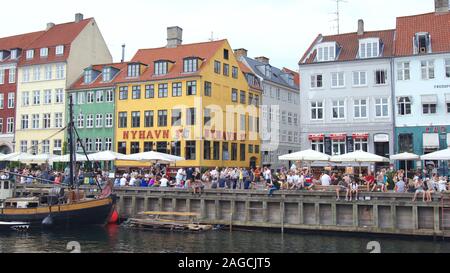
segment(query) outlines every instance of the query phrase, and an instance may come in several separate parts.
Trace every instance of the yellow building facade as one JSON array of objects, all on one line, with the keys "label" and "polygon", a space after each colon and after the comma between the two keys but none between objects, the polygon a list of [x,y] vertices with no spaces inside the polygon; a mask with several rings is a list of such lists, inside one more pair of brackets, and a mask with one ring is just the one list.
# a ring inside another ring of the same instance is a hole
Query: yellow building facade
[{"label": "yellow building facade", "polygon": [[[260,90],[250,87],[246,77],[239,65],[227,40],[206,43],[183,45],[176,43],[163,48],[140,50],[116,80],[116,128],[115,133],[116,151],[127,154],[151,151],[156,151],[181,156],[187,160],[175,164],[182,167],[245,167],[258,166],[260,162],[259,114]],[[149,165],[130,162],[118,162],[118,167],[143,167]]]}]

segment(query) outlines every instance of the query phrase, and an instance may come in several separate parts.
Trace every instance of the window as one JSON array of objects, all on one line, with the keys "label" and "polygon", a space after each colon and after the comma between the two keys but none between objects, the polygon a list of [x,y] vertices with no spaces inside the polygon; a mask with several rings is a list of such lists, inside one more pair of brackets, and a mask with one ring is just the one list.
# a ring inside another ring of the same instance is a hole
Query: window
[{"label": "window", "polygon": [[13,60],[17,59],[18,53],[17,49],[13,49],[12,51],[11,49],[11,53],[10,58]]},{"label": "window", "polygon": [[103,103],[104,101],[104,92],[103,90],[99,90],[97,91],[96,92],[96,103]]},{"label": "window", "polygon": [[450,78],[450,59],[446,59],[445,62],[445,76],[448,78]]},{"label": "window", "polygon": [[181,124],[182,114],[180,109],[173,109],[172,112],[172,126],[181,126]]},{"label": "window", "polygon": [[25,82],[29,82],[30,80],[30,68],[24,68],[23,70],[22,81]]},{"label": "window", "polygon": [[32,50],[27,50],[26,53],[26,58],[27,60],[35,58],[34,57],[34,50],[30,49]]},{"label": "window", "polygon": [[388,98],[378,98],[376,99],[375,99],[376,117],[388,117],[389,115],[389,109]]},{"label": "window", "polygon": [[221,62],[217,61],[215,61],[214,64],[214,71],[216,74],[220,74],[221,72]]},{"label": "window", "polygon": [[12,117],[8,118],[7,119],[7,134],[11,134],[14,133],[14,118]]},{"label": "window", "polygon": [[293,117],[292,119],[293,115],[290,111],[288,114],[288,125],[292,125]]},{"label": "window", "polygon": [[114,94],[113,90],[106,90],[106,102],[114,102],[114,101],[113,92]]},{"label": "window", "polygon": [[223,75],[225,76],[229,76],[229,64],[225,64],[224,62],[223,67]]},{"label": "window", "polygon": [[86,128],[94,128],[94,115],[92,114],[88,115],[87,114],[86,121]]},{"label": "window", "polygon": [[64,90],[62,89],[56,89],[55,92],[55,97],[56,95],[55,102],[55,103],[60,104],[64,103]]},{"label": "window", "polygon": [[298,114],[294,114],[293,119],[294,126],[298,126]]},{"label": "window", "polygon": [[79,92],[77,95],[77,102],[80,106],[81,105],[85,103],[85,93],[83,92]]},{"label": "window", "polygon": [[63,55],[64,53],[64,45],[60,45],[56,47],[56,55]]},{"label": "window", "polygon": [[[27,91],[25,92],[23,92],[22,95],[22,106],[29,106],[30,102],[29,97],[29,92]],[[2,105],[3,104],[0,104],[0,108]]]},{"label": "window", "polygon": [[204,141],[204,153],[203,151],[204,156],[204,160],[211,160],[211,142],[209,141]]},{"label": "window", "polygon": [[251,93],[249,93],[248,105],[253,105],[254,104],[254,100],[253,102],[254,98],[254,95]]},{"label": "window", "polygon": [[105,138],[105,151],[112,151],[112,138]]},{"label": "window", "polygon": [[232,102],[238,102],[238,90],[233,88],[232,91]]},{"label": "window", "polygon": [[13,109],[15,105],[15,93],[8,93],[8,107],[9,109]]},{"label": "window", "polygon": [[187,84],[187,95],[189,96],[198,94],[197,93],[197,81],[188,81]]},{"label": "window", "polygon": [[32,140],[31,143],[31,154],[36,155],[38,152],[38,147],[39,141],[35,140]]},{"label": "window", "polygon": [[166,61],[159,61],[154,63],[154,75],[164,75],[168,73],[168,62]]},{"label": "window", "polygon": [[24,129],[28,129],[29,127],[29,116],[27,115],[22,115],[21,118],[21,127],[22,131]]},{"label": "window", "polygon": [[231,146],[231,160],[233,161],[237,161],[238,151],[237,152],[238,146],[236,143],[232,143]]},{"label": "window", "polygon": [[220,160],[220,142],[214,142],[213,145],[213,160]]},{"label": "window", "polygon": [[186,120],[187,126],[192,126],[196,125],[196,109],[194,108],[188,108],[186,111]]},{"label": "window", "polygon": [[400,153],[409,152],[413,152],[413,134],[400,134],[399,137],[398,146],[399,144],[399,151]]},{"label": "window", "polygon": [[182,95],[182,83],[180,82],[176,82],[178,83],[173,83],[172,86],[172,96],[175,97],[181,97]]},{"label": "window", "polygon": [[207,81],[205,81],[204,86],[204,95],[210,97],[212,96],[212,83]]},{"label": "window", "polygon": [[421,63],[422,79],[425,80],[433,79],[435,78],[434,69],[434,61],[430,60],[431,61],[422,61]]},{"label": "window", "polygon": [[371,58],[378,57],[379,55],[379,41],[374,41],[373,39],[368,41],[366,40],[360,42],[359,53],[359,57],[362,59],[367,58]]},{"label": "window", "polygon": [[33,75],[34,81],[39,81],[40,79],[40,66],[35,66],[33,69]]},{"label": "window", "polygon": [[63,126],[63,113],[55,113],[55,128],[62,128]]},{"label": "window", "polygon": [[118,142],[118,146],[117,149],[119,153],[123,154],[127,154],[127,143],[125,142]]},{"label": "window", "polygon": [[156,147],[156,151],[162,153],[167,153],[167,142],[157,142]]},{"label": "window", "polygon": [[56,79],[64,79],[65,77],[65,65],[63,64],[57,64],[56,67]]},{"label": "window", "polygon": [[376,70],[375,73],[375,84],[378,85],[383,85],[387,84],[387,70]]},{"label": "window", "polygon": [[244,91],[240,91],[240,103],[242,104],[246,104],[246,92]]},{"label": "window", "polygon": [[398,63],[397,78],[399,81],[403,81],[410,80],[410,63],[408,62],[400,62],[402,63]]},{"label": "window", "polygon": [[80,128],[84,128],[84,116],[81,112],[78,116],[77,123],[77,127]]},{"label": "window", "polygon": [[240,144],[240,161],[245,161],[246,159],[246,144]]},{"label": "window", "polygon": [[365,99],[358,99],[354,101],[354,118],[358,119],[367,118],[367,100]]},{"label": "window", "polygon": [[353,72],[353,85],[356,86],[366,86],[367,84],[367,72],[363,71],[359,71],[361,72]]},{"label": "window", "polygon": [[337,155],[341,155],[346,154],[346,144],[344,140],[333,140],[332,143],[332,152],[334,156]]},{"label": "window", "polygon": [[171,145],[171,155],[177,156],[181,156],[181,142],[172,142]]},{"label": "window", "polygon": [[224,49],[224,58],[225,60],[229,60],[229,50],[228,49]]},{"label": "window", "polygon": [[32,129],[39,129],[40,127],[39,122],[40,124],[40,115],[38,114],[33,114],[32,117]]},{"label": "window", "polygon": [[4,98],[4,94],[0,94],[0,109],[4,109],[4,102],[5,102]]},{"label": "window", "polygon": [[414,54],[422,54],[431,53],[431,37],[429,33],[416,33],[414,39]]},{"label": "window", "polygon": [[354,142],[354,151],[361,151],[368,152],[368,140],[366,139],[355,139]]},{"label": "window", "polygon": [[321,141],[314,141],[310,142],[312,143],[312,150],[319,152],[324,153],[324,144],[323,140],[319,140]]},{"label": "window", "polygon": [[92,69],[87,69],[89,70],[85,70],[84,75],[84,83],[87,84],[91,83],[93,79],[93,73]]},{"label": "window", "polygon": [[424,104],[422,105],[423,107],[423,114],[436,114],[437,112],[437,105],[435,104]]},{"label": "window", "polygon": [[159,110],[158,113],[158,126],[161,127],[166,127],[168,123],[167,124],[167,119],[168,111],[166,110]]},{"label": "window", "polygon": [[311,102],[311,119],[314,120],[323,120],[323,114],[324,110],[323,106],[323,102]]},{"label": "window", "polygon": [[222,145],[222,160],[230,160],[229,149],[229,143],[227,142],[223,142]]},{"label": "window", "polygon": [[51,127],[51,114],[49,113],[45,113],[47,114],[43,114],[43,128],[46,129],[52,128]]},{"label": "window", "polygon": [[140,64],[129,64],[128,67],[128,72],[127,76],[131,78],[134,78],[139,76],[140,74]]},{"label": "window", "polygon": [[335,42],[333,45],[329,44],[325,45],[321,45],[317,50],[317,61],[319,62],[330,61],[334,61],[336,56],[336,47]]},{"label": "window", "polygon": [[[450,113],[450,102],[449,102],[446,104],[447,108],[447,113]],[[448,144],[450,144],[449,142]]]},{"label": "window", "polygon": [[411,99],[408,97],[400,97],[398,100],[398,114],[401,116],[407,115],[411,115],[412,111],[411,110],[412,102],[411,104]]},{"label": "window", "polygon": [[33,91],[33,105],[39,105],[40,103],[40,91]]},{"label": "window", "polygon": [[167,98],[168,96],[168,84],[159,84],[158,89],[158,97],[161,98]]},{"label": "window", "polygon": [[50,65],[46,65],[45,67],[44,76],[45,80],[52,80],[52,66]]},{"label": "window", "polygon": [[96,138],[95,144],[96,152],[98,152],[102,151],[102,139],[100,138]]},{"label": "window", "polygon": [[[335,72],[333,73],[332,74],[332,82],[331,84],[332,88],[340,88],[345,87],[345,73],[343,72]],[[291,93],[288,94],[291,95]],[[291,99],[288,100],[291,101]]]},{"label": "window", "polygon": [[211,113],[211,109],[205,108],[204,111],[204,125],[206,126],[210,126],[211,124],[211,120],[212,118]]},{"label": "window", "polygon": [[187,73],[197,72],[198,66],[198,59],[196,58],[189,58],[184,60],[184,72]]},{"label": "window", "polygon": [[282,111],[281,118],[282,123],[285,124],[286,124],[286,117],[287,119],[286,115],[286,111]]},{"label": "window", "polygon": [[0,69],[0,84],[4,84],[5,75],[5,71],[4,69]]},{"label": "window", "polygon": [[144,116],[144,127],[146,128],[150,128],[154,126],[154,111],[145,111]]},{"label": "window", "polygon": [[238,77],[238,68],[233,66],[232,69],[232,77],[235,79],[239,78]]},{"label": "window", "polygon": [[242,131],[246,131],[246,115],[244,114],[245,115],[240,115],[240,123],[239,121],[240,126],[240,130]]},{"label": "window", "polygon": [[133,86],[132,89],[132,99],[135,100],[140,99],[141,97],[141,86]]},{"label": "window", "polygon": [[87,94],[87,103],[89,104],[93,104],[95,100],[95,99],[94,95],[95,96],[93,91],[89,92]]},{"label": "window", "polygon": [[119,100],[127,100],[128,98],[128,88],[127,86],[123,86],[119,88]]},{"label": "window", "polygon": [[111,81],[112,77],[112,69],[109,67],[105,67],[102,72],[103,76],[103,82],[107,82]]},{"label": "window", "polygon": [[102,128],[103,126],[103,115],[101,114],[96,114],[96,126],[94,127],[98,128]]},{"label": "window", "polygon": [[53,148],[53,153],[56,155],[61,155],[62,151],[62,140],[58,139],[57,139],[52,143],[54,143]]},{"label": "window", "polygon": [[127,128],[127,112],[119,112],[119,128]]},{"label": "window", "polygon": [[185,156],[186,160],[196,160],[196,142],[194,141],[186,141]]},{"label": "window", "polygon": [[333,114],[333,119],[345,119],[345,102],[344,100],[340,100],[338,101],[334,101],[332,102],[333,106],[332,110]]},{"label": "window", "polygon": [[0,133],[3,133],[3,128],[4,130],[3,123],[3,118],[0,118]]},{"label": "window", "polygon": [[50,154],[50,141],[48,140],[44,140],[42,143],[42,154]]},{"label": "window", "polygon": [[153,142],[144,142],[144,152],[148,152],[153,151]]},{"label": "window", "polygon": [[148,99],[154,98],[154,85],[152,84],[150,85],[146,85],[145,88],[145,98]]},{"label": "window", "polygon": [[28,151],[28,143],[25,139],[25,141],[20,141],[20,152],[23,153],[27,153]]},{"label": "window", "polygon": [[316,75],[312,75],[311,78],[311,88],[322,88],[323,86],[323,76],[322,74],[318,74]]},{"label": "window", "polygon": [[105,127],[108,128],[112,128],[113,126],[113,114],[109,113],[105,115]]},{"label": "window", "polygon": [[8,81],[10,83],[15,83],[16,81],[16,70],[15,68],[11,68],[10,70],[9,68],[9,72]]}]

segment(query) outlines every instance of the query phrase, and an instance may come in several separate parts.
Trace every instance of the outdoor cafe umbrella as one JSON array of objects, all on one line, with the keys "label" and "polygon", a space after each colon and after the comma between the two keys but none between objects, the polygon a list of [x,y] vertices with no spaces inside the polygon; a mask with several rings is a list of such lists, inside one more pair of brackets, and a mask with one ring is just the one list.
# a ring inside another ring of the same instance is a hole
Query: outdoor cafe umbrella
[{"label": "outdoor cafe umbrella", "polygon": [[[59,163],[60,162],[65,163],[70,162],[70,155],[68,154],[66,155],[65,155],[53,158],[53,160],[51,161]],[[79,162],[84,162],[88,161],[87,157],[85,155],[77,154],[76,155],[76,161]]]},{"label": "outdoor cafe umbrella", "polygon": [[315,151],[310,149],[311,150],[307,150],[281,156],[279,158],[280,161],[304,161],[309,163],[309,168],[311,168],[311,166],[312,162],[316,162],[318,161],[322,162],[326,162],[330,161],[330,156],[326,154]]},{"label": "outdoor cafe umbrella", "polygon": [[122,160],[125,156],[126,155],[110,151],[105,151],[101,152],[93,154],[89,154],[88,157],[90,161],[111,161]]},{"label": "outdoor cafe umbrella", "polygon": [[2,158],[2,161],[16,162],[22,162],[26,159],[32,157],[33,155],[26,153],[13,153],[8,155]]},{"label": "outdoor cafe umbrella", "polygon": [[29,155],[22,158],[21,162],[33,164],[44,164],[42,163],[52,162],[53,158],[55,158],[55,156],[50,154],[42,154],[38,155]]},{"label": "outdoor cafe umbrella", "polygon": [[391,160],[404,161],[405,161],[405,169],[406,173],[405,174],[407,178],[408,176],[408,161],[411,160],[419,160],[420,158],[420,156],[415,154],[409,153],[403,153],[395,155],[394,155],[390,157]]},{"label": "outdoor cafe umbrella", "polygon": [[425,161],[428,160],[435,160],[446,161],[450,161],[450,148],[447,148],[449,149],[439,151],[425,155],[421,157],[421,160]]},{"label": "outdoor cafe umbrella", "polygon": [[355,163],[359,163],[360,173],[361,175],[362,173],[362,163],[374,163],[385,162],[389,162],[391,161],[387,158],[383,157],[370,153],[362,151],[357,151],[355,152],[337,156],[333,156],[330,161],[335,162]]},{"label": "outdoor cafe umbrella", "polygon": [[160,163],[164,163],[168,164],[178,162],[176,161],[181,161],[185,160],[184,158],[167,154],[152,151],[150,152],[141,153],[129,155],[123,157],[122,160],[127,161],[134,161],[149,162]]}]

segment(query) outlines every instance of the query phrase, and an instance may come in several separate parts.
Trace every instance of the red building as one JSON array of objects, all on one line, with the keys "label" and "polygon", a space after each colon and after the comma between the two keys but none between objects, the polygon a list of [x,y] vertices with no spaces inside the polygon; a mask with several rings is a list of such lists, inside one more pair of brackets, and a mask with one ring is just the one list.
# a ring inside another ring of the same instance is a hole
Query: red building
[{"label": "red building", "polygon": [[6,154],[14,152],[14,146],[15,123],[17,94],[17,65],[24,54],[22,49],[25,48],[44,33],[45,31],[31,33],[8,37],[0,38],[0,153]]}]

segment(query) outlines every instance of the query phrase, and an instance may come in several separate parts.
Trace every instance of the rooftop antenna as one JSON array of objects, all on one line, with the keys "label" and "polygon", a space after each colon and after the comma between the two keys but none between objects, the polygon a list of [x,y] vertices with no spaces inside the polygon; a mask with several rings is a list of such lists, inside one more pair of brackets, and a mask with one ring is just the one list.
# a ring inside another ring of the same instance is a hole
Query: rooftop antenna
[{"label": "rooftop antenna", "polygon": [[123,63],[125,58],[125,49],[126,45],[124,43],[122,46],[122,56],[121,63]]},{"label": "rooftop antenna", "polygon": [[332,13],[337,16],[336,17],[334,20],[331,20],[336,22],[337,34],[340,34],[340,4],[342,3],[346,3],[349,1],[343,0],[332,0],[330,1],[336,2],[336,12]]}]

